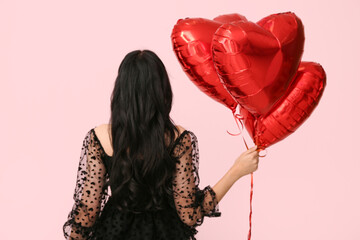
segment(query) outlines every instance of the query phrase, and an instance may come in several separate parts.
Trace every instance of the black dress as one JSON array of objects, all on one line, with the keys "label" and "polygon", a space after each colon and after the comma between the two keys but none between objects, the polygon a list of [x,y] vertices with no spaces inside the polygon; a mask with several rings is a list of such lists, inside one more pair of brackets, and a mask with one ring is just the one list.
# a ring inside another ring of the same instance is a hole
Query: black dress
[{"label": "black dress", "polygon": [[165,210],[153,211],[140,213],[122,212],[114,206],[111,196],[110,189],[103,189],[104,185],[109,178],[108,170],[111,165],[111,157],[106,154],[93,128],[86,133],[81,151],[75,190],[73,197],[74,204],[63,227],[64,237],[69,239],[144,240],[185,240],[194,239],[197,232],[196,227],[202,224],[205,216],[210,217],[217,217],[221,216],[213,189],[208,185],[203,190],[199,189],[199,151],[197,138],[193,132],[186,130],[178,136],[171,149],[172,156],[176,164],[176,173],[172,179],[173,193],[173,206]]}]

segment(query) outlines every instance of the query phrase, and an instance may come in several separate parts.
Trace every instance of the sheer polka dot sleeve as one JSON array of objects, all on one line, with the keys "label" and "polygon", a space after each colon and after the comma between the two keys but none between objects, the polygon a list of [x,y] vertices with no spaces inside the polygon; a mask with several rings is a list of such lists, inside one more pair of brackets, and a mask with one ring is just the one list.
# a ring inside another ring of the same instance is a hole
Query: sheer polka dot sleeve
[{"label": "sheer polka dot sleeve", "polygon": [[208,184],[202,191],[199,187],[200,180],[198,171],[199,167],[199,153],[197,137],[193,132],[185,130],[186,132],[181,135],[179,139],[179,144],[177,144],[174,150],[174,154],[176,157],[176,174],[173,181],[173,187],[175,204],[178,214],[183,222],[188,225],[194,227],[203,224],[204,216],[211,217],[217,217],[221,216],[216,198],[215,192],[213,190]]},{"label": "sheer polka dot sleeve", "polygon": [[93,233],[93,228],[98,216],[105,204],[107,193],[103,188],[106,178],[106,170],[101,157],[100,147],[98,142],[94,140],[94,132],[90,130],[86,135],[83,141],[77,175],[75,191],[73,195],[74,203],[71,211],[68,215],[67,220],[63,226],[63,232],[66,239],[90,239]]}]

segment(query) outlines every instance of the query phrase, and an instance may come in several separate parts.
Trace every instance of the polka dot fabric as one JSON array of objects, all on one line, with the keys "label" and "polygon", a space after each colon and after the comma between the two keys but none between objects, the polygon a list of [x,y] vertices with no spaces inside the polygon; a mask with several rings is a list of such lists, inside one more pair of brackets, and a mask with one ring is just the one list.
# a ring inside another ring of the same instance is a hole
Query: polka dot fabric
[{"label": "polka dot fabric", "polygon": [[177,138],[171,150],[171,154],[176,164],[176,170],[172,180],[173,198],[166,209],[139,213],[123,212],[118,210],[113,202],[110,189],[103,188],[107,180],[108,182],[111,163],[111,157],[106,154],[93,128],[86,133],[83,142],[77,174],[76,185],[73,197],[74,204],[63,227],[65,239],[99,239],[113,240],[117,239],[140,240],[166,240],[171,239],[178,240],[196,240],[195,236],[197,232],[196,227],[202,224],[205,216],[210,217],[221,217],[214,190],[208,185],[203,189],[199,189],[199,155],[198,142],[196,136],[193,132],[186,130]]}]

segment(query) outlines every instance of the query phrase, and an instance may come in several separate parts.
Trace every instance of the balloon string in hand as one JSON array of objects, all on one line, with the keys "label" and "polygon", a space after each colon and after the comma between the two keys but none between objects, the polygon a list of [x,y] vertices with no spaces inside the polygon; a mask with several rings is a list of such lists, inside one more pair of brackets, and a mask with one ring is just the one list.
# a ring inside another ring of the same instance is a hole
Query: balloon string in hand
[{"label": "balloon string in hand", "polygon": [[[253,173],[251,173],[251,177],[250,196],[250,204],[249,223],[249,227],[248,236],[248,240],[251,240],[252,221],[252,208],[253,190]],[[234,118],[237,125],[240,131],[238,134],[233,134],[228,131],[227,130],[228,134],[229,134],[233,136],[237,136],[241,134],[243,130],[244,127],[242,121],[240,120],[244,120],[244,117],[239,114],[237,114],[233,113]],[[266,154],[267,152],[267,148],[263,149],[260,147],[259,147],[255,150],[259,152],[262,150],[266,150]],[[243,136],[242,136],[244,143],[248,151],[249,148]],[[239,121],[241,125],[241,130],[238,122]],[[267,155],[265,154],[264,156],[260,156],[259,154],[259,157],[264,157]],[[256,144],[257,141],[255,141]],[[256,140],[258,139],[254,139]]]}]

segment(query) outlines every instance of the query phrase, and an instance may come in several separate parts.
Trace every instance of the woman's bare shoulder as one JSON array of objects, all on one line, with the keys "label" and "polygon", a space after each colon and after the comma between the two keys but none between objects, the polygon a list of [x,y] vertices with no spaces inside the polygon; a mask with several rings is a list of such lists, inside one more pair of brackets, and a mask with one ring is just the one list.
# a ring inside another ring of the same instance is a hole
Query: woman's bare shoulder
[{"label": "woman's bare shoulder", "polygon": [[180,125],[176,125],[176,126],[179,131],[179,135],[181,135],[186,129]]},{"label": "woman's bare shoulder", "polygon": [[110,131],[109,124],[100,124],[94,128],[95,133],[101,144],[106,154],[110,156],[114,153],[113,152],[111,141],[111,136]]}]

